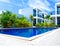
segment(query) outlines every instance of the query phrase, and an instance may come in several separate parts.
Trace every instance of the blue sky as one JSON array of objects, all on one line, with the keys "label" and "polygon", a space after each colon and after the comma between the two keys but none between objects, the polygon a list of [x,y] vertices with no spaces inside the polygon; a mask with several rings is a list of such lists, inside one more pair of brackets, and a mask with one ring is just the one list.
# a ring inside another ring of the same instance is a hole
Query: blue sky
[{"label": "blue sky", "polygon": [[[38,8],[42,10],[42,11],[47,13],[50,12],[54,11],[55,3],[60,2],[60,0],[0,0],[0,11],[4,10],[8,10],[13,12],[17,14],[18,14],[19,8],[21,10],[25,8],[28,8],[32,7],[33,8]],[[27,10],[28,9],[26,9],[26,10]],[[27,12],[26,13],[27,15]]]}]

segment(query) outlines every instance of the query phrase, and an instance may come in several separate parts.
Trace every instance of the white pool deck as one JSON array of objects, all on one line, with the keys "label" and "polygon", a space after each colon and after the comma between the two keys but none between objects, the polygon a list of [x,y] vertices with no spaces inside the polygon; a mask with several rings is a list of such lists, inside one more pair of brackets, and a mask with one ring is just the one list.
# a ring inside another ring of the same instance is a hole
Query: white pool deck
[{"label": "white pool deck", "polygon": [[26,39],[22,38],[9,35],[1,34],[0,35],[0,46],[60,46],[60,28],[59,28],[57,29],[56,29],[47,33],[46,33],[43,35],[38,35],[38,37],[34,38],[36,37],[29,38],[31,39],[28,39],[24,38]]}]

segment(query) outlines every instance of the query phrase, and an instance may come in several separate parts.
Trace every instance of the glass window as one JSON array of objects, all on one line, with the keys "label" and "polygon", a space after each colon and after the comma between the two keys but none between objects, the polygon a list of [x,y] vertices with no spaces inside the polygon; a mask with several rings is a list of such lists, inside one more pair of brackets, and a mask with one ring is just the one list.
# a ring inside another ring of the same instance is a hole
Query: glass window
[{"label": "glass window", "polygon": [[60,6],[58,6],[57,9],[57,14],[60,14]]},{"label": "glass window", "polygon": [[40,17],[44,18],[44,14],[40,11],[38,11],[38,17]]},{"label": "glass window", "polygon": [[44,18],[44,14],[42,12],[42,18]]},{"label": "glass window", "polygon": [[36,19],[34,19],[33,21],[33,25],[34,27],[36,23]]},{"label": "glass window", "polygon": [[33,16],[36,16],[36,9],[33,9]]},{"label": "glass window", "polygon": [[57,17],[57,24],[60,24],[60,17]]},{"label": "glass window", "polygon": [[42,13],[38,13],[38,17],[42,17]]},{"label": "glass window", "polygon": [[41,23],[42,21],[42,19],[38,19],[38,23]]}]

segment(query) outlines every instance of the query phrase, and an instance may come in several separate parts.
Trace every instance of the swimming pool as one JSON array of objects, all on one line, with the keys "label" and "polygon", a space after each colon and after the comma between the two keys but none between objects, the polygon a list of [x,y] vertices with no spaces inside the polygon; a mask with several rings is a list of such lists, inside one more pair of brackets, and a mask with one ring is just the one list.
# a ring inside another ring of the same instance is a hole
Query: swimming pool
[{"label": "swimming pool", "polygon": [[18,36],[28,38],[41,34],[45,33],[46,32],[54,30],[52,29],[57,29],[55,28],[2,28],[4,29],[0,29],[0,33],[5,34],[16,36]]}]

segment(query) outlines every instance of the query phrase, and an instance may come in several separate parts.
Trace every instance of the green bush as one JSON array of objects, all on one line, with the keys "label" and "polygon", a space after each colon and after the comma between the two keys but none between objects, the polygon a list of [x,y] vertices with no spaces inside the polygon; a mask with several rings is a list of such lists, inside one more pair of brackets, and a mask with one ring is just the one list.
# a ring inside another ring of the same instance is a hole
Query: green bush
[{"label": "green bush", "polygon": [[55,24],[53,23],[43,22],[42,23],[38,23],[37,22],[36,27],[55,27]]},{"label": "green bush", "polygon": [[50,27],[56,27],[54,23],[50,23],[49,26]]},{"label": "green bush", "polygon": [[37,22],[36,27],[40,27],[41,26],[39,22],[38,24]]},{"label": "green bush", "polygon": [[18,27],[31,27],[32,25],[26,18],[25,16],[19,17],[21,18],[15,16],[17,16],[17,15],[10,12],[11,11],[6,11],[4,12],[3,10],[1,16],[0,14],[1,17],[0,18],[2,27],[5,28]]},{"label": "green bush", "polygon": [[1,18],[0,17],[2,27],[7,28],[9,28],[13,26],[15,22],[16,18],[16,14],[11,13],[10,11],[6,11],[5,13],[3,10],[1,16],[0,14]]},{"label": "green bush", "polygon": [[60,24],[58,24],[57,27],[60,27]]},{"label": "green bush", "polygon": [[32,27],[32,24],[29,22],[28,22],[26,18],[24,19],[20,19],[23,17],[19,18],[16,20],[16,25],[15,23],[16,27]]}]

